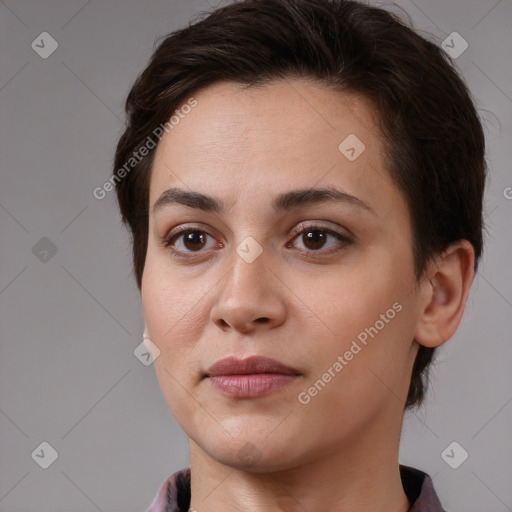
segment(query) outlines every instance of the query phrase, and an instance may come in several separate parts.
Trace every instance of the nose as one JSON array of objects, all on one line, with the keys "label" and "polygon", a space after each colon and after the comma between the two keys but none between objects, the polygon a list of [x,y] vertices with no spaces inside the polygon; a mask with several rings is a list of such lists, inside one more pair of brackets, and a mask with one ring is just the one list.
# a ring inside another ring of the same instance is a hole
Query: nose
[{"label": "nose", "polygon": [[242,333],[248,333],[260,329],[272,329],[284,323],[286,312],[284,291],[286,289],[270,267],[264,251],[255,260],[249,263],[235,252],[232,260],[229,261],[231,268],[227,275],[219,284],[218,295],[215,299],[210,315],[212,321],[224,331],[235,330]]}]

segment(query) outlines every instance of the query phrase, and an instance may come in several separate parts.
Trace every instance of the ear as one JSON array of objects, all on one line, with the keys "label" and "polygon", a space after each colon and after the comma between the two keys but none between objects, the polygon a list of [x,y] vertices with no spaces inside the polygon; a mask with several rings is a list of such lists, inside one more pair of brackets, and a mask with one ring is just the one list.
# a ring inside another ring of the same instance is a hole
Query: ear
[{"label": "ear", "polygon": [[429,267],[424,279],[420,285],[420,309],[415,334],[415,340],[421,345],[428,347],[438,347],[448,340],[455,332],[461,320],[474,276],[474,248],[467,240],[460,240],[450,245],[441,255],[436,256]]}]

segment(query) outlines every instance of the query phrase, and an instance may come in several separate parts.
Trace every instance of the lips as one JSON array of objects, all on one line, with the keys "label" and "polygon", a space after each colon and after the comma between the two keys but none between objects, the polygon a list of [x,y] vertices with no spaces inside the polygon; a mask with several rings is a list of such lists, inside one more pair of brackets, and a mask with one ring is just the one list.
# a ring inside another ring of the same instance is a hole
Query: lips
[{"label": "lips", "polygon": [[282,389],[295,382],[301,374],[296,370],[273,359],[261,356],[251,356],[244,359],[229,357],[218,361],[208,369],[205,378],[209,385],[215,390],[230,398],[243,398],[247,399],[261,397]]},{"label": "lips", "polygon": [[206,377],[211,377],[231,375],[239,375],[262,374],[268,373],[272,374],[293,375],[301,375],[298,371],[275,360],[267,357],[259,356],[251,356],[244,359],[240,359],[233,357],[228,357],[220,360],[213,364],[206,372]]}]

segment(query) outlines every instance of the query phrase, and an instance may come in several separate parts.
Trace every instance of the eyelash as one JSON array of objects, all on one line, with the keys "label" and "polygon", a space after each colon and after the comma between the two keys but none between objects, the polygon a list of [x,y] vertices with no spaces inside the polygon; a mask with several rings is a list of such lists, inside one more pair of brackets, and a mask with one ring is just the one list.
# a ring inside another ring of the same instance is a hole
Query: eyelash
[{"label": "eyelash", "polygon": [[[309,225],[299,224],[300,231],[294,233],[293,240],[297,239],[302,234],[313,231],[318,231],[335,237],[343,244],[342,247],[338,247],[323,251],[320,249],[316,251],[312,250],[305,250],[306,257],[313,259],[317,259],[331,255],[331,254],[340,252],[353,242],[350,238],[338,232],[323,226],[315,224]],[[173,248],[172,245],[176,239],[188,233],[204,233],[210,236],[205,230],[192,226],[183,226],[172,232],[163,239],[162,245],[171,249],[175,258],[185,260],[195,258],[201,251],[188,251],[189,255],[184,255],[188,253],[184,253]],[[288,247],[291,242],[286,244]]]}]

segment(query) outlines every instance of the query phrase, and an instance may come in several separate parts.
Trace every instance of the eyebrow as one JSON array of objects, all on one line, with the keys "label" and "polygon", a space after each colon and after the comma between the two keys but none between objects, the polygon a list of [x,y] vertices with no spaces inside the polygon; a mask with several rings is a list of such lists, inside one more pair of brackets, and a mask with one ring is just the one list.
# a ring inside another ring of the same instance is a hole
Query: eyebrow
[{"label": "eyebrow", "polygon": [[[375,210],[365,201],[347,193],[332,187],[325,187],[323,188],[315,188],[292,190],[280,194],[273,199],[271,206],[275,213],[280,213],[303,207],[332,201],[351,204],[366,210],[376,216]],[[226,211],[226,207],[220,199],[198,192],[185,190],[177,188],[170,188],[162,193],[153,205],[153,214],[168,206],[179,204],[190,207],[217,214],[224,214]]]}]

